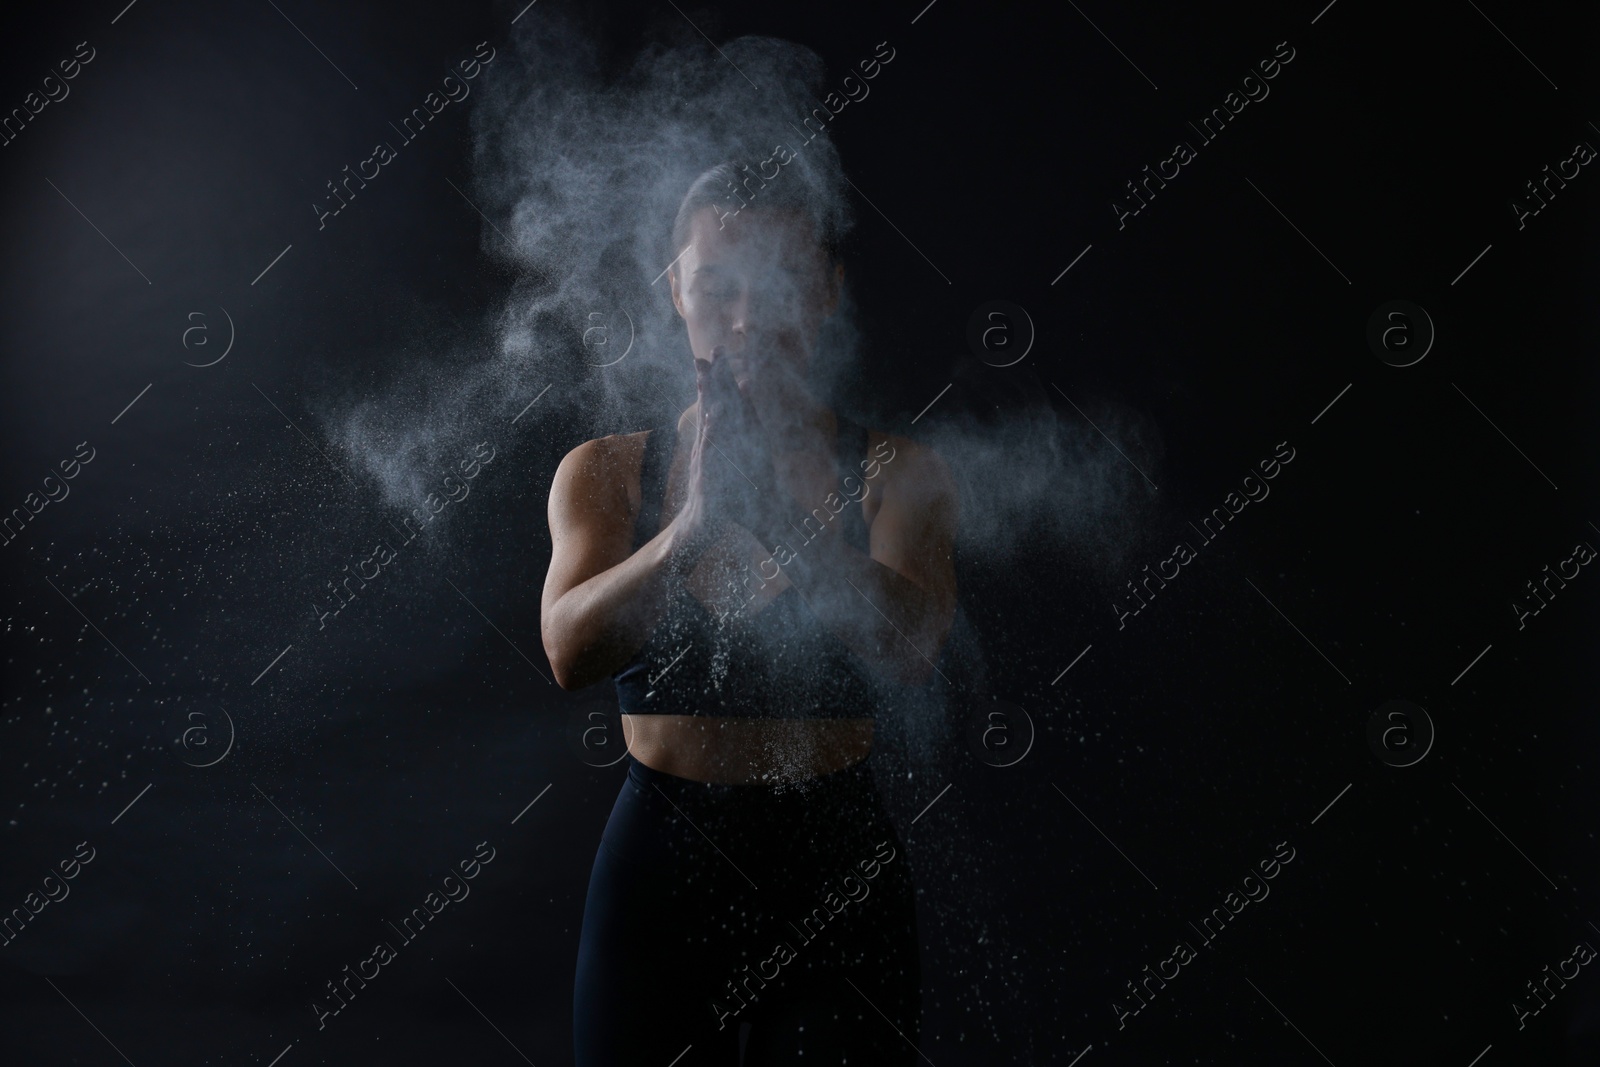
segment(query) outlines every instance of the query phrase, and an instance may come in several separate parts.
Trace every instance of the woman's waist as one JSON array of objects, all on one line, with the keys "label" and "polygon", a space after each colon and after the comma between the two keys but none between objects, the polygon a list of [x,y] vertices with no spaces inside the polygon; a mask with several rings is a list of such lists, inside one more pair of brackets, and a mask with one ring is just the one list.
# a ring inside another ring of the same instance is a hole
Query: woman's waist
[{"label": "woman's waist", "polygon": [[783,609],[772,607],[762,612],[762,625],[726,628],[712,624],[712,618],[693,596],[682,592],[675,602],[681,615],[676,625],[658,624],[628,661],[612,674],[624,714],[738,715],[747,707],[749,717],[870,717],[870,669],[856,653],[820,624],[804,622],[800,598],[791,591]]},{"label": "woman's waist", "polygon": [[869,717],[788,718],[626,713],[622,716],[623,732],[632,759],[650,770],[700,783],[778,785],[801,782],[845,771],[867,759],[872,750],[874,721]]},{"label": "woman's waist", "polygon": [[846,663],[822,659],[800,668],[776,669],[769,663],[745,661],[708,666],[685,658],[652,671],[645,664],[632,664],[612,677],[621,713],[641,719],[729,719],[781,721],[871,720],[877,716],[877,695],[870,678]]}]

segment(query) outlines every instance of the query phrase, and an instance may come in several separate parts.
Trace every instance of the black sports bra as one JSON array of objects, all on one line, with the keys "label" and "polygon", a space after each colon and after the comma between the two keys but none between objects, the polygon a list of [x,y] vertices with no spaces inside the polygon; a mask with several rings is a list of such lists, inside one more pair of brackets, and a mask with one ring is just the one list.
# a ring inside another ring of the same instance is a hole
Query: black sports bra
[{"label": "black sports bra", "polygon": [[[663,714],[759,718],[874,718],[876,684],[868,667],[818,620],[793,584],[757,612],[737,608],[718,620],[681,582],[673,584],[662,619],[635,657],[612,677],[623,714]],[[633,545],[635,551],[658,533],[668,471],[678,436],[675,424],[648,432],[640,470],[641,501]],[[836,461],[842,476],[860,484],[870,464],[865,460],[867,432],[860,424],[837,417]],[[869,489],[858,499],[852,495],[837,515],[824,506],[814,514],[829,517],[849,544],[866,553],[870,549],[861,503]],[[753,582],[743,588],[750,594],[765,581],[752,567]],[[806,551],[799,534],[789,543],[795,552]]]}]

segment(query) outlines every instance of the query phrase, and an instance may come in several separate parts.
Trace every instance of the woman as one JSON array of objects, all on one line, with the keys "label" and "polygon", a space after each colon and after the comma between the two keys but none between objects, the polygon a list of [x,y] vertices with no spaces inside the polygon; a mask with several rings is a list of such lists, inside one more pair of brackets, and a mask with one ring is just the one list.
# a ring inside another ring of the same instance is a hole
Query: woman
[{"label": "woman", "polygon": [[911,878],[870,771],[874,713],[896,686],[927,686],[956,608],[951,545],[957,514],[951,475],[935,453],[902,437],[864,429],[817,402],[805,385],[818,330],[840,300],[842,213],[796,169],[752,189],[750,172],[725,162],[693,182],[674,221],[670,292],[696,362],[698,400],[671,427],[587,441],[564,458],[550,488],[552,555],[542,600],[542,639],[558,683],[568,690],[615,678],[630,768],[597,852],[586,903],[573,1006],[579,1065],[915,1063],[921,980]]}]

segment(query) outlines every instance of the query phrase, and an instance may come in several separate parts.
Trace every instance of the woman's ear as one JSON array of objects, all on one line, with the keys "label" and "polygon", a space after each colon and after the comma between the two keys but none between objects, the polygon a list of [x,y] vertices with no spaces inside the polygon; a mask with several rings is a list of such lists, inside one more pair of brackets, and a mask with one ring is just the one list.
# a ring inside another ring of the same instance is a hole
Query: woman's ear
[{"label": "woman's ear", "polygon": [[684,310],[679,285],[679,276],[675,266],[668,269],[668,275],[672,301],[676,311],[680,318],[685,318]]}]

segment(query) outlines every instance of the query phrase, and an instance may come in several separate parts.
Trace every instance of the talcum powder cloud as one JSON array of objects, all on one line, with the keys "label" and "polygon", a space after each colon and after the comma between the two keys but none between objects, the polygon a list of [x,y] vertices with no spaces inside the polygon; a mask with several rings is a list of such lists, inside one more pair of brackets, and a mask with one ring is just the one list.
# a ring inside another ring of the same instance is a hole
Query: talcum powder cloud
[{"label": "talcum powder cloud", "polygon": [[[386,503],[406,507],[453,446],[453,433],[470,433],[470,425],[511,418],[548,384],[562,439],[638,429],[666,419],[694,399],[688,346],[661,273],[674,256],[668,240],[672,218],[691,180],[719,161],[736,158],[758,166],[781,142],[796,149],[779,180],[799,183],[817,193],[841,230],[849,227],[850,207],[840,194],[838,153],[825,135],[802,143],[795,128],[827,92],[825,66],[814,51],[772,38],[743,37],[721,45],[722,56],[689,30],[650,44],[623,69],[605,69],[597,40],[554,10],[500,52],[496,68],[480,81],[472,123],[474,136],[472,198],[491,222],[481,231],[485,253],[511,263],[522,275],[495,317],[496,350],[489,361],[444,360],[410,367],[389,396],[360,403],[340,416],[337,435],[380,483]],[[619,350],[632,338],[628,357],[603,369],[584,340],[600,322]]]},{"label": "talcum powder cloud", "polygon": [[[838,233],[848,232],[855,217],[835,144],[808,119],[836,87],[821,57],[805,46],[762,36],[720,42],[715,50],[689,28],[664,25],[663,35],[625,63],[608,61],[594,35],[556,9],[523,30],[479,81],[472,114],[474,176],[467,190],[490,222],[480,231],[485,254],[512,265],[521,275],[502,305],[492,310],[494,351],[417,362],[385,396],[349,407],[337,420],[340,441],[379,483],[386,504],[412,507],[467,436],[495,426],[498,432],[524,432],[537,421],[542,436],[568,447],[579,439],[663,425],[694,399],[694,380],[683,322],[674,314],[663,272],[677,254],[670,244],[671,220],[694,177],[724,159],[746,161],[753,169],[784,145],[792,154],[773,181],[801,186]],[[941,410],[912,429],[952,465],[963,495],[961,536],[1002,554],[1022,541],[1061,541],[1063,547],[1101,570],[1129,548],[1130,503],[1149,497],[1140,476],[1079,417],[1057,415],[1038,376],[1028,367],[958,371],[958,385]],[[862,369],[847,267],[845,295],[821,337],[813,366],[815,391],[826,402],[861,393]],[[1159,460],[1160,438],[1149,422],[1126,409],[1103,406],[1093,412],[1100,427],[1143,464]],[[627,356],[609,366],[584,339],[608,334],[608,359],[631,343]],[[549,392],[516,431],[500,430],[548,385]]]}]

